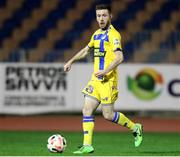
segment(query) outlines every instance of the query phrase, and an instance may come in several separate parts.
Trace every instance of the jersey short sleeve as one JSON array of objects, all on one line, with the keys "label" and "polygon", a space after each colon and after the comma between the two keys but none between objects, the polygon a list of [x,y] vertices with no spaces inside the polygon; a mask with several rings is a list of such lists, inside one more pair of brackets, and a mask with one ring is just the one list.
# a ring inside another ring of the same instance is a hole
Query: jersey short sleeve
[{"label": "jersey short sleeve", "polygon": [[88,42],[88,47],[90,48],[94,47],[94,33],[91,37],[89,44]]},{"label": "jersey short sleeve", "polygon": [[110,40],[112,47],[112,48],[114,52],[117,51],[122,51],[121,40],[121,35],[118,33],[113,33],[111,37],[111,42]]}]

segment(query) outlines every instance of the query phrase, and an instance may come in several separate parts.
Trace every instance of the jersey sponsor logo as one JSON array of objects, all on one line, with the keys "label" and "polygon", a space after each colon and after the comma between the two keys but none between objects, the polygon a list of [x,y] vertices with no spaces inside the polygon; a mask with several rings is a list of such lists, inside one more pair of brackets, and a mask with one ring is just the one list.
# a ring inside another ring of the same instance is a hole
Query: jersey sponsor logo
[{"label": "jersey sponsor logo", "polygon": [[105,57],[106,51],[101,52],[99,48],[94,48],[94,57]]}]

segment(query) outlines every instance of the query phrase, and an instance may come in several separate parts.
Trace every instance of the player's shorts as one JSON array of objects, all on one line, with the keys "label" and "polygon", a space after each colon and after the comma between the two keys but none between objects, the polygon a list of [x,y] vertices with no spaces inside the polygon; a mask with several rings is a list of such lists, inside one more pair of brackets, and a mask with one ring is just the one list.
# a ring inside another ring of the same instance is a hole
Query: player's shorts
[{"label": "player's shorts", "polygon": [[104,104],[112,104],[116,101],[118,97],[117,82],[111,81],[101,82],[103,81],[91,81],[93,80],[89,81],[87,85],[82,91],[83,94],[84,92],[84,95],[87,95],[91,97],[96,99],[99,103]]}]

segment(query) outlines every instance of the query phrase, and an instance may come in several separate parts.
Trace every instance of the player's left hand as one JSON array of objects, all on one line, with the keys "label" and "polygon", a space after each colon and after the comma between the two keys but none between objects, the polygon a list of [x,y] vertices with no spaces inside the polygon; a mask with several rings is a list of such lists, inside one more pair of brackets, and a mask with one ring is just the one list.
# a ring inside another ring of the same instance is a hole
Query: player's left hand
[{"label": "player's left hand", "polygon": [[98,71],[94,74],[97,78],[104,77],[106,75],[106,71],[104,70],[100,70]]}]

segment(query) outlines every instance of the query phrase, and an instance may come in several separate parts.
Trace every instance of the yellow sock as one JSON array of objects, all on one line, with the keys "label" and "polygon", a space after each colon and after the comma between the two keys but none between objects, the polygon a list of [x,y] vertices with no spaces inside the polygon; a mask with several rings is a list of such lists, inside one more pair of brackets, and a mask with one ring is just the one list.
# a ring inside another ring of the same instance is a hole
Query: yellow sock
[{"label": "yellow sock", "polygon": [[83,145],[92,145],[92,139],[94,128],[94,116],[83,116],[83,126],[84,136]]},{"label": "yellow sock", "polygon": [[133,122],[122,113],[118,112],[115,112],[114,118],[113,118],[112,122],[119,124],[126,127],[132,131],[133,131],[135,124],[134,122]]}]

